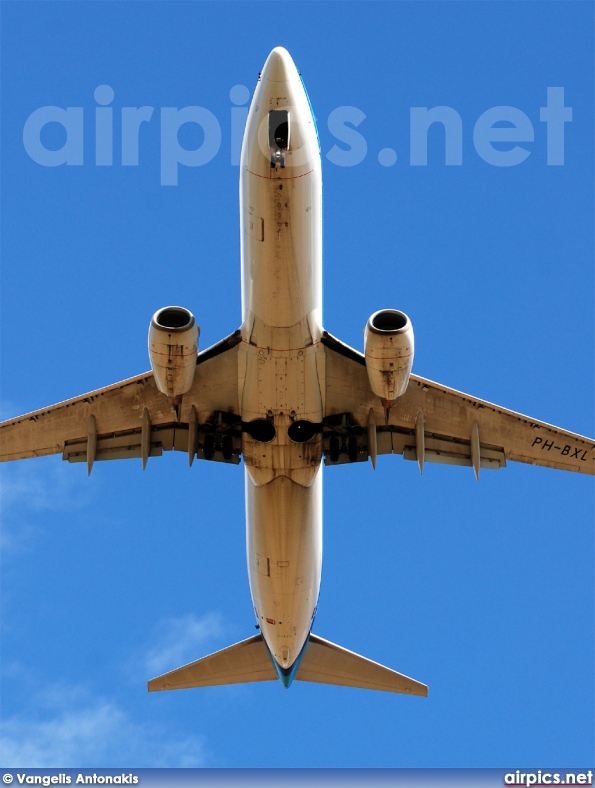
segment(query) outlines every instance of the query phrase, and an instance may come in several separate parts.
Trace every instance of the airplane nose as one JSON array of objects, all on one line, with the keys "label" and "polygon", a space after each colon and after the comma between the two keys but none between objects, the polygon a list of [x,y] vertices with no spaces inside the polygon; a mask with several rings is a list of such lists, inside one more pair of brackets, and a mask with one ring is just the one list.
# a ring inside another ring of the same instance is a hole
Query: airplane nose
[{"label": "airplane nose", "polygon": [[299,78],[296,67],[290,55],[286,49],[282,47],[276,47],[269,55],[263,69],[261,76],[264,79],[275,82],[288,82]]}]

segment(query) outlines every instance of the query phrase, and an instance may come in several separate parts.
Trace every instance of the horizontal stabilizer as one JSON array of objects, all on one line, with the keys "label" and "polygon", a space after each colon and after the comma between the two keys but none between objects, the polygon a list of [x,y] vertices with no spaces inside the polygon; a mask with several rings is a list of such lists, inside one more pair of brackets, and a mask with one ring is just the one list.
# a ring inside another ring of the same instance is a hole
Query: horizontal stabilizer
[{"label": "horizontal stabilizer", "polygon": [[[297,680],[424,696],[428,694],[427,686],[346,649],[314,635],[310,635],[295,677]],[[219,685],[276,680],[277,674],[261,634],[250,638],[149,681],[147,690],[154,691],[195,688]]]},{"label": "horizontal stabilizer", "polygon": [[295,677],[297,680],[354,687],[422,696],[428,696],[428,687],[421,683],[317,636],[311,635]]},{"label": "horizontal stabilizer", "polygon": [[261,635],[259,634],[163,675],[148,682],[148,691],[168,690],[273,680],[278,678]]}]

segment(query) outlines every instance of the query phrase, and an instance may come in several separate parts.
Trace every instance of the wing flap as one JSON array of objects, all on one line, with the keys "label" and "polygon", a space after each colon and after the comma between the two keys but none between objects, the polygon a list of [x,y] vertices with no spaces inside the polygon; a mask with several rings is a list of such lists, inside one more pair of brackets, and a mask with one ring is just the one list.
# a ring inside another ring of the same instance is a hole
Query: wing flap
[{"label": "wing flap", "polygon": [[149,681],[148,692],[251,682],[275,680],[277,676],[261,634],[259,634]]},{"label": "wing flap", "polygon": [[[428,462],[466,466],[472,467],[473,463],[470,444],[451,441],[431,439],[425,439],[424,461]],[[489,448],[481,446],[480,468],[488,470],[493,469],[498,469],[506,466],[506,457],[502,450]],[[395,451],[395,453],[403,454],[405,460],[419,461],[419,454],[416,445],[407,445],[413,442],[405,439],[402,451]]]},{"label": "wing flap", "polygon": [[428,686],[317,636],[311,634],[295,678],[302,681],[337,685],[422,696],[428,696]]},{"label": "wing flap", "polygon": [[[114,436],[97,438],[95,461],[118,459],[142,458],[142,428],[123,432]],[[188,430],[187,425],[178,424],[161,426],[151,429],[150,438],[150,450],[148,456],[161,456],[162,452],[176,449],[182,451],[187,451],[187,440]],[[87,461],[87,452],[88,444],[86,439],[82,440],[65,441],[62,458],[72,463]]]}]

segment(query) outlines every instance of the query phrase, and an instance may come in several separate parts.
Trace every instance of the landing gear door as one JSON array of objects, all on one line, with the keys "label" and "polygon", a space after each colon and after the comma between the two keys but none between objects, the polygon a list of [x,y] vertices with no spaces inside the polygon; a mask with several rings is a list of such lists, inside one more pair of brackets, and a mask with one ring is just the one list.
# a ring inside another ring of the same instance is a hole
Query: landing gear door
[{"label": "landing gear door", "polygon": [[269,113],[269,146],[273,149],[286,150],[289,148],[290,140],[289,115],[288,110],[280,109],[282,110],[271,110]]},{"label": "landing gear door", "polygon": [[283,110],[271,110],[268,116],[269,120],[268,135],[269,146],[271,150],[271,167],[275,167],[278,163],[282,169],[285,165],[285,151],[289,150],[290,138],[290,134],[289,111]]}]

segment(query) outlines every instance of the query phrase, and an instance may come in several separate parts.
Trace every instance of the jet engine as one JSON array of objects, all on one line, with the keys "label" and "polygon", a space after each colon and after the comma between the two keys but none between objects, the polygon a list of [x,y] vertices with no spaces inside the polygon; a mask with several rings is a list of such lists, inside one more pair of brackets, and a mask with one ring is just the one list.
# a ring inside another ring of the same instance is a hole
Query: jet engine
[{"label": "jet engine", "polygon": [[193,383],[197,360],[199,329],[191,312],[179,306],[168,306],[157,311],[153,316],[149,327],[148,342],[149,356],[156,384],[159,390],[173,400],[178,398],[189,391]]},{"label": "jet engine", "polygon": [[404,313],[396,310],[382,310],[375,313],[369,318],[364,331],[364,348],[366,365],[371,388],[375,395],[381,398],[387,407],[391,405],[406,391],[412,366],[414,353],[414,335],[410,320]]}]

